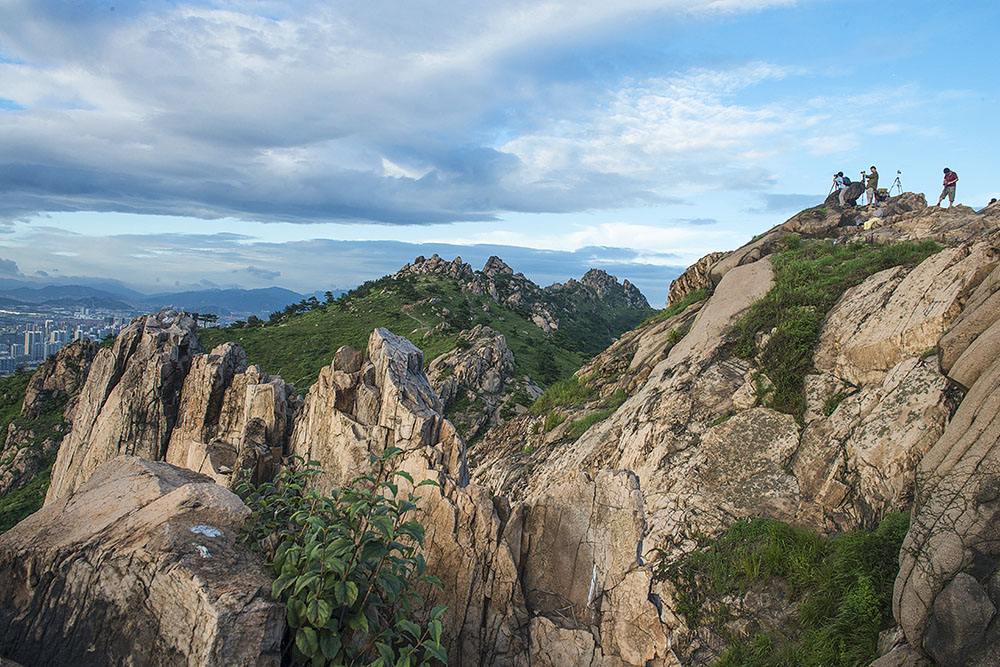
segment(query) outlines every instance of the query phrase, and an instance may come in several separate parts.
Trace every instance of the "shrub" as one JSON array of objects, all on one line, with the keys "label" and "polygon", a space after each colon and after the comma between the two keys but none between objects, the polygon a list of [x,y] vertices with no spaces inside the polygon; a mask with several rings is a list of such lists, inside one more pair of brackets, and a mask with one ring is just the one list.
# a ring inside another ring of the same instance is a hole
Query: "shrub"
[{"label": "shrub", "polygon": [[[276,577],[272,587],[273,597],[285,603],[288,629],[286,652],[294,663],[317,665],[372,665],[376,667],[446,663],[448,658],[441,643],[443,607],[435,607],[426,619],[417,619],[423,600],[417,590],[420,585],[440,585],[425,572],[426,565],[420,549],[425,529],[412,516],[417,508],[417,496],[411,491],[401,495],[396,481],[414,482],[406,472],[391,470],[390,463],[402,451],[390,447],[382,457],[372,457],[373,471],[323,496],[308,485],[309,478],[320,472],[314,463],[285,468],[274,481],[254,486],[243,480],[236,488],[252,511],[243,539],[262,551]],[[428,479],[417,485],[436,484]]]},{"label": "shrub", "polygon": [[879,632],[892,624],[891,601],[893,584],[898,570],[898,554],[908,527],[907,514],[889,514],[874,531],[862,530],[828,538],[766,518],[738,520],[726,533],[677,560],[658,559],[654,564],[656,577],[673,581],[677,588],[678,609],[693,629],[713,621],[707,611],[726,597],[745,594],[753,586],[767,585],[777,578],[785,581],[798,604],[794,620],[779,637],[760,633],[748,638],[728,636],[721,622],[715,628],[729,644],[716,666],[764,667],[835,666],[867,665],[874,659]]}]

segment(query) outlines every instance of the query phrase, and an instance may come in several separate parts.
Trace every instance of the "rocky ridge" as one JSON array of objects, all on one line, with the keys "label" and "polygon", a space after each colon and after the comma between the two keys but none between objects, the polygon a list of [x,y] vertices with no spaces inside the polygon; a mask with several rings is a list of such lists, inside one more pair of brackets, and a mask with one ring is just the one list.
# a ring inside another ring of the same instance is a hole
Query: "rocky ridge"
[{"label": "rocky ridge", "polygon": [[572,280],[542,288],[495,256],[489,257],[482,270],[476,271],[458,256],[449,262],[434,254],[429,258],[420,256],[397,272],[396,277],[434,275],[457,281],[463,289],[475,294],[484,295],[526,316],[537,326],[547,333],[558,332],[561,320],[572,314],[580,305],[602,302],[606,305],[640,311],[649,309],[649,304],[639,290],[627,280],[622,283],[604,271],[592,268],[578,281]]},{"label": "rocky ridge", "polygon": [[[407,451],[403,466],[417,479],[435,479],[441,489],[421,488],[428,563],[445,584],[434,600],[448,605],[446,640],[452,664],[705,665],[725,644],[682,617],[674,583],[655,578],[650,564],[663,554],[676,559],[742,517],[764,515],[827,534],[873,524],[889,512],[913,505],[913,521],[902,552],[892,611],[901,629],[886,642],[880,665],[929,656],[940,664],[994,665],[997,658],[997,487],[998,311],[1000,236],[993,212],[923,210],[914,195],[892,199],[869,229],[841,224],[859,210],[810,209],[741,248],[691,269],[676,292],[678,300],[701,288],[708,299],[622,336],[576,376],[583,399],[549,414],[524,415],[491,428],[470,452],[444,412],[448,397],[498,386],[507,366],[502,343],[484,327],[468,340],[469,346],[424,375],[421,351],[399,336],[376,329],[365,353],[343,348],[297,408],[297,400],[276,401],[275,380],[245,366],[237,347],[199,355],[195,335],[178,314],[163,314],[130,329],[110,355],[99,353],[81,395],[71,436],[60,449],[62,489],[15,542],[0,540],[0,561],[19,550],[27,534],[57,523],[96,479],[109,482],[123,444],[111,432],[133,433],[148,458],[168,457],[175,444],[219,439],[236,450],[306,455],[328,471],[318,484],[335,485],[366,465],[367,454],[393,444]],[[769,405],[771,386],[759,357],[737,357],[727,342],[732,325],[775,285],[776,269],[770,257],[791,233],[819,238],[882,241],[934,238],[945,246],[917,264],[878,271],[845,292],[823,321],[805,388],[805,408],[801,416],[779,412]],[[437,260],[430,267],[474,281],[461,263]],[[263,386],[267,401],[249,400],[257,392],[231,388]],[[503,283],[504,267],[493,262],[494,283]],[[750,615],[740,621],[750,633],[756,621]],[[23,616],[11,632],[23,633]],[[142,384],[152,374],[160,384]]]}]

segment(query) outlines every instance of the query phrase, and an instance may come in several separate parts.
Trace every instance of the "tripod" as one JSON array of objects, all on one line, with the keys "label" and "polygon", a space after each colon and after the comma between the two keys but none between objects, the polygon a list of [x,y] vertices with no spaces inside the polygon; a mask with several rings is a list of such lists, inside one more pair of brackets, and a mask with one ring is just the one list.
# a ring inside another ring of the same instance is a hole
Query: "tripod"
[{"label": "tripod", "polygon": [[902,194],[902,187],[900,178],[901,174],[901,171],[897,170],[897,174],[888,191],[888,193],[891,197],[893,188],[898,188],[898,194]]}]

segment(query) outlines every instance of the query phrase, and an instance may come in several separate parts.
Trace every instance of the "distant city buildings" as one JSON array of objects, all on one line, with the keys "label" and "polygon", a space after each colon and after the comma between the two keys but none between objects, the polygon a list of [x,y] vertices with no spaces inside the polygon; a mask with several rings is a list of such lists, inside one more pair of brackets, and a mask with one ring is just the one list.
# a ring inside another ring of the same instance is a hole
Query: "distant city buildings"
[{"label": "distant city buildings", "polygon": [[51,313],[51,317],[40,317],[41,313],[19,313],[5,312],[0,323],[0,376],[9,375],[21,368],[32,368],[41,364],[44,360],[72,342],[83,339],[100,341],[110,336],[116,336],[131,320],[134,313],[106,311],[94,312],[89,308],[80,308],[70,313]]}]

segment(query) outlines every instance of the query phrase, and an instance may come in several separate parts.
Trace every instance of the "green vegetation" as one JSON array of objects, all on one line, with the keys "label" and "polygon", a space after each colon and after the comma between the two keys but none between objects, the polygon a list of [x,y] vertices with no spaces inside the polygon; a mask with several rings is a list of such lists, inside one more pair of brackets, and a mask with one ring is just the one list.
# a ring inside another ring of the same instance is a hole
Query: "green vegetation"
[{"label": "green vegetation", "polygon": [[563,423],[568,418],[565,414],[557,412],[549,412],[545,417],[543,425],[543,430],[547,432]]},{"label": "green vegetation", "polygon": [[601,403],[597,410],[571,422],[567,430],[567,437],[571,440],[576,440],[586,432],[593,425],[606,419],[612,414],[624,403],[627,398],[624,390],[619,389]]},{"label": "green vegetation", "polygon": [[[716,667],[849,667],[867,665],[874,659],[879,632],[892,624],[891,601],[893,583],[898,570],[898,553],[909,524],[906,514],[892,514],[874,530],[852,532],[828,539],[768,518],[743,519],[732,526],[727,532],[677,561],[659,560],[655,565],[657,577],[674,582],[678,592],[678,610],[692,628],[710,626],[730,644]],[[774,587],[779,580],[786,584],[795,607],[792,621],[773,634],[761,632],[751,637],[732,636],[724,625],[730,614],[721,601],[727,596],[742,595],[756,587]]]},{"label": "green vegetation", "polygon": [[838,391],[824,401],[823,414],[828,417],[832,415],[841,402],[851,394],[847,392]]},{"label": "green vegetation", "polygon": [[31,373],[20,369],[12,375],[5,377],[0,377],[0,446],[10,424],[20,414],[25,392]]},{"label": "green vegetation", "polygon": [[[389,447],[381,457],[371,457],[373,472],[358,477],[324,496],[309,486],[309,479],[320,472],[313,464],[283,469],[274,482],[255,486],[243,481],[236,488],[252,511],[242,539],[262,552],[276,577],[271,594],[285,604],[288,629],[285,655],[297,664],[330,665],[419,666],[447,662],[447,654],[441,643],[443,607],[435,607],[426,618],[419,618],[423,600],[417,588],[441,584],[427,573],[421,550],[425,528],[412,517],[418,508],[415,492],[400,493],[398,483],[405,482],[411,490],[415,481],[406,473],[393,469],[393,462],[403,451]],[[427,479],[416,486],[437,484]]]},{"label": "green vegetation", "polygon": [[30,480],[29,484],[0,496],[0,533],[4,533],[29,515],[41,508],[50,482],[51,465]]},{"label": "green vegetation", "polygon": [[[4,444],[9,426],[14,423],[21,433],[30,433],[30,437],[20,443],[19,449],[37,449],[41,471],[24,486],[0,496],[0,533],[5,531],[41,507],[49,485],[49,473],[54,460],[52,454],[42,457],[42,444],[49,439],[59,440],[63,437],[63,413],[67,398],[59,393],[42,396],[42,411],[37,417],[29,419],[20,416],[26,386],[31,376],[30,372],[20,371],[13,375],[0,379],[0,445]],[[0,462],[0,466],[10,465],[16,452],[10,450]]]},{"label": "green vegetation", "polygon": [[594,299],[591,291],[579,284],[576,289],[547,290],[546,295],[555,307],[553,311],[559,319],[559,329],[551,336],[556,347],[575,352],[588,358],[604,350],[619,335],[638,326],[653,310],[648,308],[638,309],[618,299],[616,294],[606,294],[604,298]]},{"label": "green vegetation", "polygon": [[692,304],[705,300],[710,294],[708,290],[704,289],[699,289],[691,292],[680,301],[654,313],[642,322],[642,326],[663,321],[680,313],[687,309]]},{"label": "green vegetation", "polygon": [[581,405],[591,398],[594,390],[587,385],[586,380],[582,380],[576,376],[571,376],[553,383],[531,404],[530,411],[537,416],[549,412],[555,408]]},{"label": "green vegetation", "polygon": [[[800,417],[804,410],[803,377],[812,370],[812,358],[826,314],[845,291],[878,271],[901,265],[912,266],[940,250],[940,246],[930,241],[887,244],[841,243],[819,240],[803,240],[793,235],[786,238],[784,250],[771,256],[775,273],[775,284],[767,295],[755,303],[735,325],[729,337],[734,354],[748,360],[760,355],[761,369],[775,386],[769,407]],[[758,349],[758,334],[770,334],[763,349]]]},{"label": "green vegetation", "polygon": [[204,348],[209,349],[225,341],[237,342],[246,349],[250,361],[304,390],[314,382],[321,368],[330,362],[336,349],[345,344],[364,351],[372,329],[382,327],[408,338],[422,349],[427,363],[458,346],[457,333],[478,323],[486,324],[503,334],[515,356],[518,373],[527,375],[544,385],[567,376],[580,367],[586,358],[584,354],[562,345],[521,315],[485,297],[462,291],[454,281],[429,275],[400,278],[390,276],[367,283],[331,302],[315,304],[305,311],[298,310],[273,319],[274,323],[202,329],[198,333]]}]

